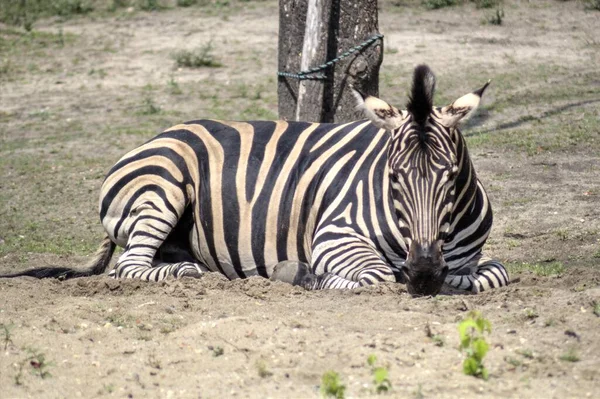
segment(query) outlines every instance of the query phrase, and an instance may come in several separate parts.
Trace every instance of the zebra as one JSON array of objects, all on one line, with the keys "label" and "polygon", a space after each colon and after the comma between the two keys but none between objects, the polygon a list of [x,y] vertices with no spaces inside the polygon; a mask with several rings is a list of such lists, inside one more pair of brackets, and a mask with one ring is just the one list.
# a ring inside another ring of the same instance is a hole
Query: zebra
[{"label": "zebra", "polygon": [[438,295],[443,285],[475,293],[509,284],[509,277],[503,265],[481,253],[492,226],[492,209],[487,195],[476,175],[458,124],[476,109],[488,84],[442,108],[433,106],[436,77],[427,65],[416,66],[406,110],[400,110],[380,99],[352,88],[358,106],[367,119],[341,124],[276,121],[231,122],[216,120],[196,120],[173,126],[122,157],[109,171],[100,189],[99,215],[106,234],[95,256],[84,269],[45,267],[0,277],[30,276],[66,279],[101,274],[107,270],[116,246],[125,248],[108,276],[156,281],[170,277],[199,277],[208,272],[220,272],[230,279],[259,276],[287,282],[309,289],[350,289],[382,282],[404,282],[410,295]]}]

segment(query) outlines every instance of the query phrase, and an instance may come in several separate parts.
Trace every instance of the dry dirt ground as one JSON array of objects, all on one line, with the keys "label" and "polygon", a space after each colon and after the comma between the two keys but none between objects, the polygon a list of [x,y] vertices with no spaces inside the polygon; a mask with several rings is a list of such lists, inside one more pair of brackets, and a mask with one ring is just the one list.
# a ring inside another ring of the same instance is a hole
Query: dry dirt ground
[{"label": "dry dirt ground", "polygon": [[[150,283],[110,280],[104,276],[63,282],[22,279],[0,281],[0,385],[2,398],[131,397],[135,398],[318,397],[322,374],[329,370],[337,371],[349,397],[376,396],[367,358],[373,353],[390,374],[390,397],[411,398],[497,397],[502,398],[599,398],[600,389],[600,12],[586,9],[581,1],[505,1],[503,25],[488,24],[492,10],[477,9],[472,3],[431,11],[412,1],[383,1],[380,12],[380,31],[385,34],[385,58],[381,73],[381,97],[403,107],[413,66],[426,61],[438,75],[438,104],[443,104],[493,79],[480,113],[464,128],[478,173],[488,189],[495,211],[495,226],[486,251],[506,263],[515,282],[508,287],[476,295],[441,295],[435,298],[412,299],[401,285],[385,285],[352,291],[312,292],[259,278],[232,282],[212,273],[201,279]],[[97,216],[97,195],[104,173],[125,152],[172,124],[196,118],[265,119],[276,118],[277,2],[271,1],[212,1],[206,5],[149,12],[124,8],[68,18],[52,18],[35,21],[33,32],[0,24],[0,273],[45,265],[77,266],[85,262],[103,235]],[[484,362],[490,373],[488,382],[462,374],[457,324],[474,308],[491,321],[490,350]],[[174,52],[206,46],[210,41],[218,68],[175,68]]]}]

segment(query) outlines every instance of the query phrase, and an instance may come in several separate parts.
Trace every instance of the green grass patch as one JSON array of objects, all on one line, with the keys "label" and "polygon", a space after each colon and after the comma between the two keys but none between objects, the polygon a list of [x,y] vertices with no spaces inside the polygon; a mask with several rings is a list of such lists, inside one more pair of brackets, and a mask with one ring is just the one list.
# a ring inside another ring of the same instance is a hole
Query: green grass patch
[{"label": "green grass patch", "polygon": [[27,32],[12,28],[0,28],[0,53],[6,53],[10,55],[35,52],[41,49],[45,49],[49,47],[63,47],[75,43],[78,35],[62,31],[59,27],[55,32],[43,31],[33,31]]},{"label": "green grass patch", "polygon": [[174,53],[172,57],[175,61],[177,67],[197,68],[204,67],[215,68],[223,66],[215,57],[213,53],[214,48],[212,42],[207,42],[207,43],[193,50],[181,50]]},{"label": "green grass patch", "polygon": [[584,6],[587,10],[591,10],[600,11],[600,0],[584,0]]},{"label": "green grass patch", "polygon": [[383,366],[376,366],[377,360],[376,355],[372,354],[367,358],[367,363],[371,369],[372,381],[374,389],[377,394],[386,393],[392,389],[392,385],[389,379],[389,372],[387,367]]},{"label": "green grass patch", "polygon": [[526,272],[530,272],[538,276],[542,276],[544,277],[562,275],[566,270],[565,266],[560,262],[536,263],[529,263],[525,262],[521,263],[516,262],[514,263],[508,263],[505,265],[508,272],[511,274],[521,273]]},{"label": "green grass patch", "polygon": [[576,362],[580,361],[580,358],[577,352],[574,348],[570,348],[568,351],[560,356],[559,359],[566,362]]},{"label": "green grass patch", "polygon": [[5,0],[0,8],[0,22],[8,25],[21,26],[28,31],[32,30],[34,22],[41,18],[53,16],[58,16],[64,18],[69,18],[78,15],[84,15],[93,11],[94,7],[91,0]]},{"label": "green grass patch", "polygon": [[345,396],[345,391],[346,387],[341,381],[341,379],[338,373],[334,371],[328,371],[323,374],[321,382],[320,390],[322,395],[326,397],[333,397],[337,399],[343,399]]},{"label": "green grass patch", "polygon": [[460,3],[460,1],[458,0],[423,0],[422,4],[428,9],[432,10],[434,9],[438,9],[447,7],[454,6]]}]

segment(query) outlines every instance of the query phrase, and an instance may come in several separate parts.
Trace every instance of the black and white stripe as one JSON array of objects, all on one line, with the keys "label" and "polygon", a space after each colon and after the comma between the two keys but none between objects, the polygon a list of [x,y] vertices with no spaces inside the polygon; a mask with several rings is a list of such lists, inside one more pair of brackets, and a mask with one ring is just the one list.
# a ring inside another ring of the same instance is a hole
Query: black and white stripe
[{"label": "black and white stripe", "polygon": [[[109,172],[100,190],[100,215],[107,237],[97,258],[80,275],[98,274],[106,268],[115,244],[125,248],[110,275],[117,278],[137,278],[156,281],[171,276],[198,276],[207,271],[219,272],[231,279],[253,276],[273,277],[282,265],[299,268],[287,279],[311,289],[351,288],[383,281],[404,281],[415,294],[436,294],[443,280],[454,287],[477,292],[508,284],[508,277],[502,265],[480,254],[493,219],[489,201],[474,172],[461,134],[455,124],[473,108],[462,98],[446,108],[431,107],[435,79],[427,67],[417,67],[409,111],[400,111],[377,98],[356,95],[369,120],[338,124],[275,121],[241,122],[198,120],[175,126],[122,157]],[[444,254],[429,263],[421,252],[435,255],[434,247]],[[436,282],[431,286],[422,282],[424,278]],[[60,276],[47,271],[42,277]],[[483,91],[465,96],[480,97]]]}]

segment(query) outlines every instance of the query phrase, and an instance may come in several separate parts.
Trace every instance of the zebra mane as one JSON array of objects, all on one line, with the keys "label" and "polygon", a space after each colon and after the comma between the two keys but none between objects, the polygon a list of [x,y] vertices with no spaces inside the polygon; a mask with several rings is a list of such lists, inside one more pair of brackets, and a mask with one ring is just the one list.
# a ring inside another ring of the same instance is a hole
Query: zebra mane
[{"label": "zebra mane", "polygon": [[427,65],[423,64],[416,67],[414,72],[412,88],[407,106],[407,110],[412,114],[415,121],[423,128],[432,109],[433,103],[433,97],[435,89],[435,77],[433,73]]}]

